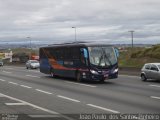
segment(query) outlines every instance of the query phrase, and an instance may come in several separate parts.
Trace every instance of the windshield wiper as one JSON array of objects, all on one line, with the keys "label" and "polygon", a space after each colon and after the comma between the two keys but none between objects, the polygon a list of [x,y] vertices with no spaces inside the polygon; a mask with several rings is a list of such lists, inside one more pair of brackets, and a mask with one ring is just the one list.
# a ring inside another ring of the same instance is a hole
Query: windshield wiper
[{"label": "windshield wiper", "polygon": [[[103,49],[102,48],[103,54],[105,58],[109,63],[111,66],[112,64],[112,63],[106,54],[105,50]],[[105,63],[106,65],[106,62]]]},{"label": "windshield wiper", "polygon": [[[109,59],[106,54],[106,53],[103,48],[101,48],[102,52],[101,51],[101,56],[99,62],[98,66],[99,65],[100,66],[102,59],[106,59],[104,61],[105,65],[104,67],[109,66],[106,64],[106,60],[108,61],[110,65],[112,65],[111,61]],[[103,67],[103,66],[102,65],[102,67]]]},{"label": "windshield wiper", "polygon": [[[102,59],[104,55],[102,54],[100,58],[98,66],[100,66]],[[105,65],[106,67],[106,62]]]}]

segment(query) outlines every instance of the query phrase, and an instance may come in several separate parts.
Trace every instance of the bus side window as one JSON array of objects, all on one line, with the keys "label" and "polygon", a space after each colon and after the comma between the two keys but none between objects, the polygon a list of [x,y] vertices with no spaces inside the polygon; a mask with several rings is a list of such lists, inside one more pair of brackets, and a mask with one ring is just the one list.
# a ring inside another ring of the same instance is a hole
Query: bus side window
[{"label": "bus side window", "polygon": [[57,48],[56,52],[57,60],[62,60],[64,58],[63,49],[64,48]]},{"label": "bus side window", "polygon": [[72,57],[71,55],[72,58],[70,59],[77,60],[79,59],[79,53],[80,55],[79,50],[79,48],[78,48],[75,47],[71,48],[71,53]]},{"label": "bus side window", "polygon": [[80,56],[80,60],[84,65],[85,63],[84,52],[82,50]]},{"label": "bus side window", "polygon": [[115,50],[115,52],[118,59],[119,56],[119,51],[116,47]]},{"label": "bus side window", "polygon": [[65,48],[64,51],[64,59],[66,60],[70,60],[71,59],[70,54],[71,56],[70,49],[71,48]]},{"label": "bus side window", "polygon": [[40,51],[40,58],[45,58],[44,48],[41,48]]},{"label": "bus side window", "polygon": [[80,51],[80,59],[83,64],[88,65],[87,58],[88,58],[88,54],[86,49],[85,48],[81,48]]}]

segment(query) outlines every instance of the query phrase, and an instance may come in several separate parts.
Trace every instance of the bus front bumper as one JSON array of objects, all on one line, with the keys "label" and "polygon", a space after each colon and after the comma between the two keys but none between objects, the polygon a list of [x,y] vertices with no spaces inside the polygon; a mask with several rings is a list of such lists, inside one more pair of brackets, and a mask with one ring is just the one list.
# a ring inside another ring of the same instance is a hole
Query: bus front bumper
[{"label": "bus front bumper", "polygon": [[118,72],[114,73],[108,74],[100,74],[96,75],[98,74],[93,74],[91,73],[87,75],[86,73],[86,75],[82,75],[82,79],[91,80],[95,81],[104,80],[113,79],[118,78]]}]

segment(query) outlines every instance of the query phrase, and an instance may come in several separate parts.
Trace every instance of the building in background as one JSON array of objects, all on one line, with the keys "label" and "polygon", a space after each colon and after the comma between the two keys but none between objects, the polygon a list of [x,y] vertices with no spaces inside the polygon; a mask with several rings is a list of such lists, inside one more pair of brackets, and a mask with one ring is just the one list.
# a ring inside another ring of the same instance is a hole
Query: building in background
[{"label": "building in background", "polygon": [[0,59],[7,61],[12,62],[12,56],[13,54],[11,50],[9,53],[5,52],[0,52]]}]

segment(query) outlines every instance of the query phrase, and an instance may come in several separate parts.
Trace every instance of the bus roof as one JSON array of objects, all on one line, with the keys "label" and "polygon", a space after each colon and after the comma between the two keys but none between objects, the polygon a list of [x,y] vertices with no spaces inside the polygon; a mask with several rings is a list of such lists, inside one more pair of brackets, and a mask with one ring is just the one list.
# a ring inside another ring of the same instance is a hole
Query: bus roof
[{"label": "bus roof", "polygon": [[57,44],[52,44],[45,47],[41,47],[44,48],[49,47],[47,48],[52,47],[66,47],[69,46],[67,47],[76,46],[82,46],[86,47],[99,46],[113,46],[108,44],[103,43],[99,43],[95,42],[97,43],[91,42],[93,43],[87,42],[73,42],[69,43],[65,43]]}]

